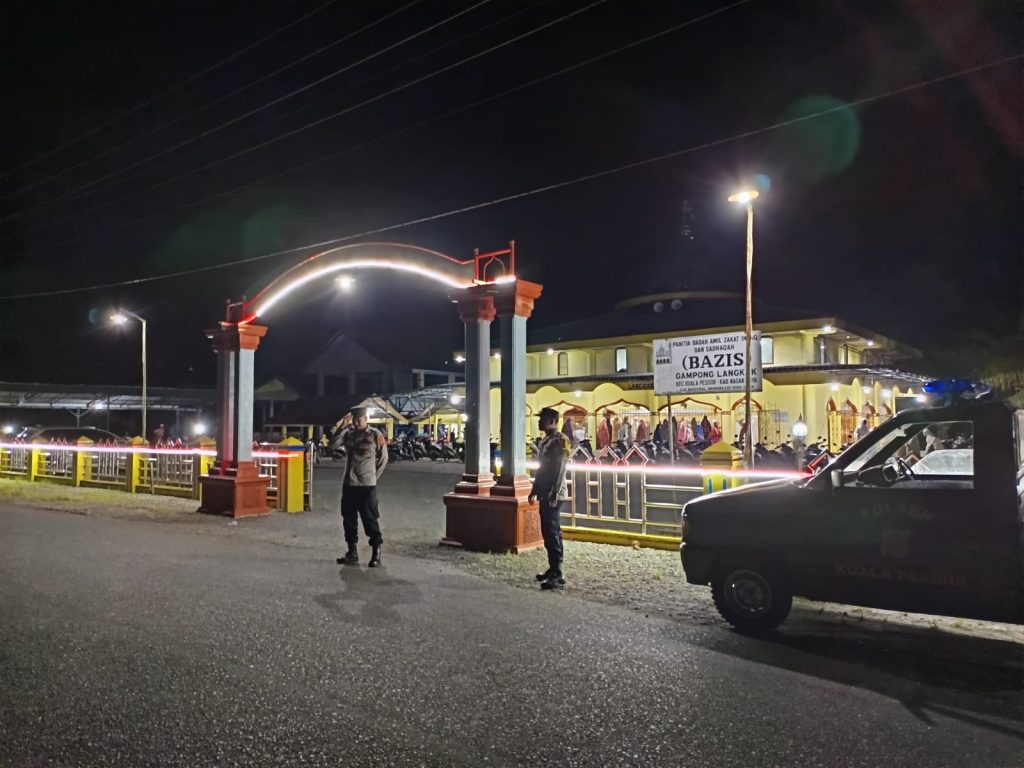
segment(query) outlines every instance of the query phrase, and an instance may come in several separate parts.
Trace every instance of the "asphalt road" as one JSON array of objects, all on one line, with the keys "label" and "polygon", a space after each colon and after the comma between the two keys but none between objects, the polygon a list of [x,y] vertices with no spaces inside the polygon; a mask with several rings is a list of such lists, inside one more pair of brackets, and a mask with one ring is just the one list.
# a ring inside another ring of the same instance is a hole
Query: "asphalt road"
[{"label": "asphalt road", "polygon": [[[661,618],[564,594],[542,593],[481,579],[439,560],[391,553],[382,571],[334,566],[336,518],[327,514],[269,518],[232,527],[220,519],[172,523],[102,518],[7,505],[0,512],[0,766],[285,766],[765,766],[1020,766],[1024,755],[1024,661],[1019,643],[915,630],[845,627],[836,633],[799,620],[769,640],[746,639],[723,627]],[[434,492],[427,480],[400,499],[394,482],[388,504],[393,537],[428,535],[440,525],[436,505],[414,503]],[[291,546],[283,533],[291,527],[305,543]]]}]

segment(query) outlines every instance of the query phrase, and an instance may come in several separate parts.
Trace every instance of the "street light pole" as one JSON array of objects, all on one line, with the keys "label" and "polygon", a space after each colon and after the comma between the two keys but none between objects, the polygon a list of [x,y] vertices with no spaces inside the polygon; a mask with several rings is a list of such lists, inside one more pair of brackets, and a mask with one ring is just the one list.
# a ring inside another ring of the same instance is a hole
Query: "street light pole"
[{"label": "street light pole", "polygon": [[745,337],[745,419],[746,437],[744,441],[745,465],[749,468],[753,467],[753,438],[751,424],[751,356],[752,334],[752,272],[753,250],[753,206],[749,201],[746,206],[747,210],[746,286]]},{"label": "street light pole", "polygon": [[111,315],[110,320],[116,324],[125,324],[130,316],[139,322],[141,326],[141,341],[142,347],[141,351],[142,373],[141,416],[142,438],[148,440],[147,417],[148,404],[147,399],[147,320],[133,311],[121,308]]},{"label": "street light pole", "polygon": [[728,198],[729,202],[741,203],[747,208],[746,274],[745,311],[745,376],[744,429],[746,433],[743,443],[744,447],[744,463],[747,468],[752,468],[754,464],[753,439],[751,420],[751,358],[752,336],[752,275],[753,253],[753,208],[752,201],[760,194],[755,190],[746,190],[733,194]]},{"label": "street light pole", "polygon": [[[142,430],[142,436],[144,440],[148,440],[147,421],[148,402],[147,399],[147,321],[139,316],[135,315],[141,324],[141,337],[142,351],[141,350],[142,368],[141,418]],[[749,389],[749,360],[748,362],[748,391]],[[748,331],[748,357],[749,355],[749,329]],[[749,265],[748,267],[748,285],[749,283]],[[749,408],[749,393],[748,395],[748,410]],[[748,299],[748,313],[749,311],[749,297]]]}]

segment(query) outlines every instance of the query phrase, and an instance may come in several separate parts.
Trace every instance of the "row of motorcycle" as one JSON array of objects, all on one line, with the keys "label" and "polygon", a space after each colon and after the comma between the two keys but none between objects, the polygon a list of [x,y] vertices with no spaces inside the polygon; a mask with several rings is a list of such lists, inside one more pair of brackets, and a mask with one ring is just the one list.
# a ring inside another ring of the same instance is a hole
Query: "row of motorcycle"
[{"label": "row of motorcycle", "polygon": [[[708,441],[693,441],[675,448],[674,458],[668,445],[649,440],[629,446],[623,441],[616,441],[610,444],[605,451],[596,452],[589,439],[584,439],[573,448],[573,460],[581,463],[595,459],[602,463],[640,463],[673,464],[683,466],[698,466],[703,452],[712,444]],[[802,467],[816,473],[834,457],[824,446],[823,437],[818,438],[804,447],[799,457],[793,446],[785,442],[771,449],[759,442],[754,447],[754,466],[763,469],[791,470]],[[463,442],[434,441],[430,436],[416,436],[406,433],[388,443],[389,457],[391,461],[465,461],[465,447]],[[345,459],[346,451],[343,440],[338,437],[327,448],[317,445],[318,460],[340,461]],[[527,445],[527,454],[534,458],[539,455],[540,436]],[[492,442],[490,452],[494,466],[498,446],[497,442]],[[732,446],[738,450],[743,451],[742,441],[736,441]]]},{"label": "row of motorcycle", "polygon": [[[595,459],[602,463],[643,463],[672,464],[684,466],[698,466],[704,450],[711,446],[710,441],[692,441],[676,447],[674,458],[668,444],[648,440],[631,446],[622,441],[615,441],[607,446],[607,450],[595,452],[588,438],[574,446],[574,460],[583,462]],[[784,442],[772,449],[759,442],[754,445],[754,467],[769,469],[793,470],[801,467],[816,471],[829,462],[834,456],[826,449],[822,436],[815,441],[805,446],[800,453],[789,443]],[[528,444],[528,454],[534,457],[538,455],[541,437]],[[742,440],[732,444],[739,451],[743,450]]]},{"label": "row of motorcycle", "polygon": [[[415,461],[422,459],[434,461],[465,461],[464,443],[458,442],[436,441],[428,436],[414,436],[406,433],[388,442],[388,453],[390,461],[400,461],[404,460]],[[342,436],[338,434],[326,448],[318,444],[316,447],[318,460],[329,460],[337,462],[345,460],[347,453]]]}]

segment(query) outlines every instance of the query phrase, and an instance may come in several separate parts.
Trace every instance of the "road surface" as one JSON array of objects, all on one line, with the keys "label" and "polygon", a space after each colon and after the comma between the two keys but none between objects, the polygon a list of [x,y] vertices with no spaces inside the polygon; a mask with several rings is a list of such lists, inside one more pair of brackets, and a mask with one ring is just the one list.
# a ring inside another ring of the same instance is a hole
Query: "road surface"
[{"label": "road surface", "polygon": [[[335,566],[338,542],[311,537],[317,517],[273,516],[267,531],[298,525],[296,538],[248,536],[264,523],[250,520],[235,527],[220,519],[170,523],[77,515],[5,504],[0,514],[0,766],[710,766],[915,766],[1020,766],[1024,748],[1024,661],[1019,643],[906,628],[889,631],[876,626],[827,628],[800,619],[769,640],[747,639],[721,625],[659,617],[561,594],[517,588],[471,575],[443,560],[391,552],[382,571]],[[437,528],[438,514],[416,502],[418,489],[406,496],[406,535]]]}]

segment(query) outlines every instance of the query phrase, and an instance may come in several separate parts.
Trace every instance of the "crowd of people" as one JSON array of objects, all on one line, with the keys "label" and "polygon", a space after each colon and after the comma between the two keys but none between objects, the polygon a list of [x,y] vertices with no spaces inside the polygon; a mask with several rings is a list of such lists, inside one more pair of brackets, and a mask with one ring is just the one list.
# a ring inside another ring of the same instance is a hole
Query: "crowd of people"
[{"label": "crowd of people", "polygon": [[[620,417],[607,410],[599,419],[596,436],[596,448],[599,450],[615,443],[621,443],[627,447],[637,444],[643,444],[649,440],[660,446],[669,446],[673,444],[680,447],[701,443],[709,445],[717,443],[723,439],[723,432],[718,422],[705,416],[699,420],[694,416],[688,421],[674,416],[655,424],[652,432],[650,424],[641,416],[632,421],[628,415]],[[563,420],[562,432],[574,447],[587,438],[587,432],[583,423],[575,424],[570,416]]]}]

